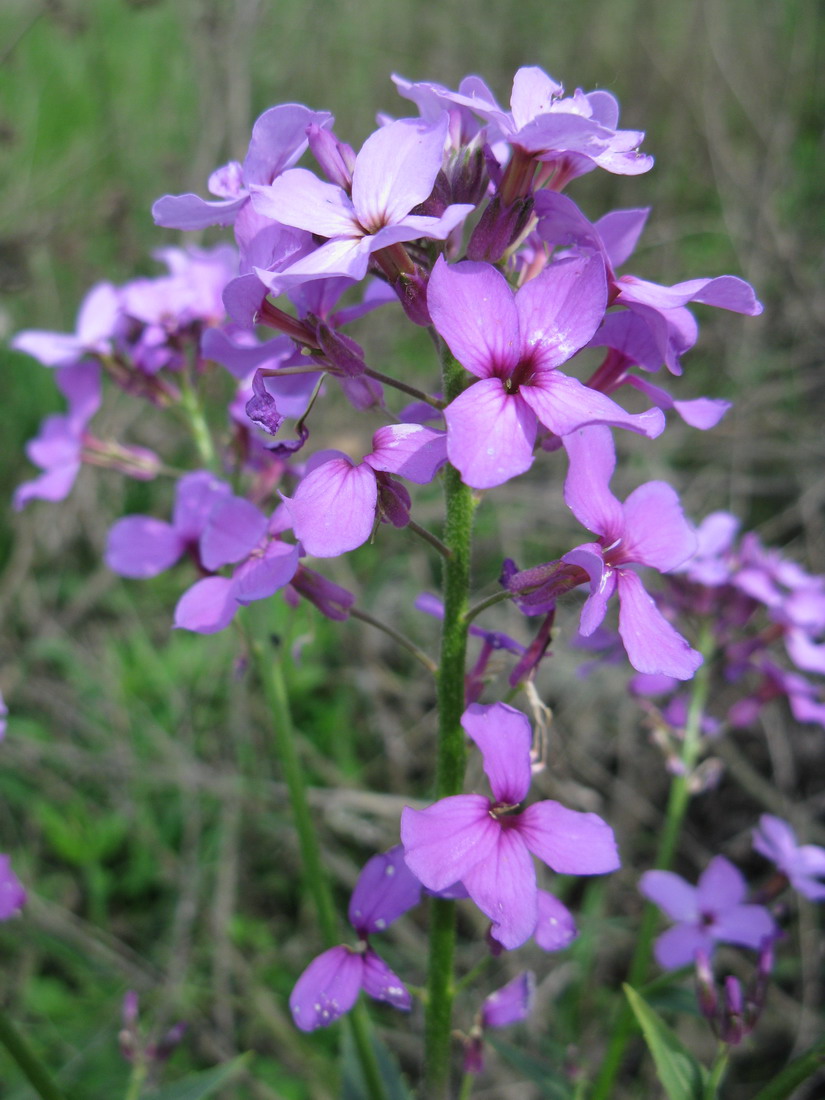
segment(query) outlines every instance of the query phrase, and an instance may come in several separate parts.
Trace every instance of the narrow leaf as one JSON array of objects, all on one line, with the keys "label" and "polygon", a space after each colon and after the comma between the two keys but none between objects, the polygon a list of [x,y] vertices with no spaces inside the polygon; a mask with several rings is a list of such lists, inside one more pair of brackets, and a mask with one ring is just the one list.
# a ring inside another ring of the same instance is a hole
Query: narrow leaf
[{"label": "narrow leaf", "polygon": [[786,1100],[796,1088],[821,1068],[825,1062],[825,1042],[821,1042],[813,1048],[790,1063],[763,1089],[756,1095],[755,1100]]},{"label": "narrow leaf", "polygon": [[625,984],[623,988],[654,1060],[659,1078],[670,1100],[701,1100],[707,1079],[707,1072],[681,1042],[674,1032],[633,988]]}]

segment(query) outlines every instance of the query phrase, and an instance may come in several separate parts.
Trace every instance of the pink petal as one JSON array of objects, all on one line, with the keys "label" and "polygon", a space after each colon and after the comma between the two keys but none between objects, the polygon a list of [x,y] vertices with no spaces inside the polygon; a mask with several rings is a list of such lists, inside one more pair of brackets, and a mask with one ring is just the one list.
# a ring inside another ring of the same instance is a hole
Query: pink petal
[{"label": "pink petal", "polygon": [[562,560],[570,564],[577,565],[588,573],[590,580],[590,593],[583,607],[580,620],[580,633],[585,637],[591,636],[606,616],[608,602],[616,588],[616,570],[606,567],[601,546],[593,543],[578,546],[563,556]]},{"label": "pink petal", "polygon": [[434,125],[421,120],[402,119],[379,128],[365,142],[358,154],[353,172],[352,201],[360,224],[371,233],[381,226],[397,223],[414,208],[429,197],[442,162],[448,119],[446,111]]},{"label": "pink petal", "polygon": [[299,978],[290,996],[290,1007],[296,1027],[304,1031],[311,1031],[319,1027],[328,1026],[353,1007],[362,986],[364,966],[364,957],[343,945],[327,950],[313,960]]},{"label": "pink petal", "polygon": [[397,845],[387,852],[373,856],[365,865],[360,873],[351,897],[348,912],[348,921],[361,936],[383,930],[420,901],[422,889],[421,884],[405,863],[402,845]]},{"label": "pink petal", "polygon": [[639,882],[639,890],[649,901],[656,905],[673,920],[685,922],[696,922],[699,918],[696,888],[684,880],[681,876],[669,871],[653,870],[644,873]]},{"label": "pink petal", "polygon": [[397,474],[418,484],[428,484],[447,460],[446,433],[415,424],[397,424],[381,428],[372,436],[373,452],[363,460],[374,470]]},{"label": "pink petal", "polygon": [[570,810],[556,802],[548,800],[532,804],[516,819],[518,832],[531,852],[558,873],[583,875],[609,873],[619,867],[620,862],[612,829],[598,815]]},{"label": "pink petal", "polygon": [[187,542],[196,542],[205,528],[212,510],[217,504],[232,494],[229,486],[207,471],[200,470],[190,473],[181,478],[176,487],[176,496],[173,514],[173,524],[181,539]]},{"label": "pink petal", "polygon": [[500,827],[489,815],[490,801],[482,796],[469,794],[448,797],[421,811],[406,807],[401,815],[401,838],[408,867],[424,886],[435,891],[441,891],[464,879],[465,875],[479,862],[489,858],[497,843]]},{"label": "pink petal", "polygon": [[489,853],[462,876],[462,881],[473,901],[493,923],[492,936],[509,951],[524,943],[533,934],[537,920],[536,878],[534,864],[522,838],[515,829],[494,826],[498,834],[497,842]]},{"label": "pink petal", "polygon": [[450,461],[460,472],[465,483],[477,489],[495,487],[524,472],[532,465],[537,419],[518,394],[508,395],[500,378],[485,378],[473,384],[451,403],[444,412],[447,428],[447,450]]},{"label": "pink petal", "polygon": [[658,937],[655,943],[654,951],[657,962],[665,969],[673,969],[692,964],[701,949],[709,958],[713,954],[714,942],[711,936],[700,927],[687,924],[677,924]]},{"label": "pink petal", "polygon": [[386,1002],[403,1011],[409,1011],[412,1004],[411,996],[401,980],[372,948],[368,947],[364,956],[362,976],[362,986],[367,994],[377,1000]]},{"label": "pink petal", "polygon": [[738,905],[744,899],[747,889],[746,881],[740,871],[728,860],[722,856],[716,856],[710,862],[699,878],[697,885],[697,905],[700,911],[714,912]]},{"label": "pink petal", "polygon": [[620,606],[619,617],[619,632],[631,665],[638,671],[646,673],[660,673],[681,680],[690,680],[703,659],[662,615],[652,598],[645,590],[639,577],[629,569],[617,570]]},{"label": "pink petal", "polygon": [[175,608],[174,619],[174,626],[203,634],[216,633],[226,628],[232,620],[239,606],[233,595],[233,583],[229,578],[218,576],[211,576],[198,581],[183,594]]},{"label": "pink petal", "polygon": [[520,387],[519,394],[531,407],[540,421],[558,435],[564,436],[588,424],[605,424],[624,428],[654,438],[664,430],[665,419],[660,409],[654,409],[631,415],[605,394],[585,386],[577,380],[554,369],[535,373],[531,383]]},{"label": "pink petal", "polygon": [[776,933],[776,926],[767,909],[760,905],[738,905],[719,914],[711,929],[712,935],[718,940],[759,950],[765,940],[771,939]]},{"label": "pink petal", "polygon": [[622,505],[608,488],[615,468],[616,458],[612,434],[608,428],[599,425],[576,430],[565,436],[563,441],[570,463],[564,489],[565,502],[579,521],[592,532],[604,536],[609,544],[622,535],[624,526]]},{"label": "pink petal", "polygon": [[244,498],[230,496],[217,502],[213,507],[200,540],[200,556],[205,568],[211,571],[243,559],[256,547],[266,532],[268,519],[257,508]]},{"label": "pink petal", "polygon": [[659,480],[642,484],[629,495],[624,504],[624,541],[622,551],[625,560],[650,566],[666,573],[684,563],[696,552],[698,542],[695,532],[684,516],[678,495],[670,485]]},{"label": "pink petal", "polygon": [[354,466],[348,459],[333,459],[317,467],[301,481],[292,499],[286,501],[296,536],[302,543],[308,555],[319,557],[334,557],[362,545],[370,536],[374,525],[377,500],[377,485],[374,471],[367,465]]},{"label": "pink petal", "polygon": [[644,208],[613,211],[599,219],[595,224],[603,243],[610,264],[615,269],[623,265],[635,249],[638,240],[643,230],[650,211],[650,207]]},{"label": "pink petal", "polygon": [[515,807],[526,797],[531,781],[530,751],[532,744],[532,730],[526,715],[503,702],[490,705],[473,704],[462,714],[461,725],[482,753],[485,771],[497,802]]},{"label": "pink petal", "polygon": [[184,543],[179,534],[170,524],[147,516],[128,516],[116,522],[109,531],[104,558],[105,563],[112,571],[129,578],[144,579],[155,576],[172,566],[184,552]]},{"label": "pink petal", "polygon": [[534,936],[537,945],[546,951],[555,951],[564,949],[579,935],[573,916],[560,901],[547,891],[539,890],[537,895],[538,899],[538,918]]},{"label": "pink petal", "polygon": [[359,237],[363,235],[350,199],[340,187],[321,180],[306,169],[290,169],[268,185],[251,187],[252,205],[257,212],[279,223],[301,229],[323,237]]},{"label": "pink petal", "polygon": [[465,261],[450,266],[440,257],[433,270],[427,289],[427,304],[434,326],[447,343],[455,358],[468,370],[479,378],[488,378],[495,372],[505,375],[515,369],[522,354],[518,316],[513,294],[505,278],[489,264]]},{"label": "pink petal", "polygon": [[191,193],[175,195],[166,195],[158,199],[152,206],[152,215],[156,225],[164,227],[185,230],[196,230],[214,226],[229,226],[234,223],[239,212],[248,201],[249,195],[245,192],[238,197],[220,200],[204,200],[199,196]]},{"label": "pink petal", "polygon": [[567,259],[553,263],[518,291],[515,300],[519,320],[522,357],[529,357],[538,368],[551,369],[564,363],[592,338],[604,316],[607,300],[607,289],[604,262],[599,254],[586,259]]},{"label": "pink petal", "polygon": [[253,556],[238,568],[232,577],[234,597],[240,603],[245,605],[255,600],[268,598],[291,581],[297,569],[299,561],[299,546],[272,540],[268,545],[262,555]]},{"label": "pink petal", "polygon": [[505,985],[492,993],[484,1000],[481,1013],[482,1028],[498,1028],[508,1026],[526,1019],[531,1011],[535,988],[535,975],[529,970],[514,978]]}]

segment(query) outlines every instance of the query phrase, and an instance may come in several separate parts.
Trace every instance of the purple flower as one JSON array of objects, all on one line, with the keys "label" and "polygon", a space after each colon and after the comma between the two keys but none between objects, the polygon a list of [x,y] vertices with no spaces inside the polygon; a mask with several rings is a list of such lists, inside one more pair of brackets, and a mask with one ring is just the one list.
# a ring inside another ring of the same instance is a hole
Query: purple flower
[{"label": "purple flower", "polygon": [[787,822],[773,815],[763,814],[753,836],[753,845],[756,851],[772,862],[787,878],[795,890],[812,901],[825,901],[825,882],[819,880],[825,879],[825,848],[813,845],[798,845],[794,831]]},{"label": "purple flower", "polygon": [[512,813],[528,794],[531,778],[531,728],[525,714],[499,702],[491,706],[471,705],[464,714],[461,724],[483,754],[484,769],[492,788],[494,799],[475,794],[458,795],[445,798],[422,811],[405,808],[401,819],[401,837],[408,866],[425,887],[438,892],[460,881],[473,901],[493,922],[492,935],[508,950],[520,946],[535,932],[539,915],[536,876],[531,853],[561,874],[602,874],[620,866],[612,830],[597,815],[572,811],[551,800],[535,803],[520,813]]},{"label": "purple flower", "polygon": [[276,293],[304,282],[326,276],[344,276],[359,280],[365,277],[371,254],[392,245],[421,238],[442,240],[474,210],[472,204],[452,204],[438,217],[409,213],[429,197],[442,163],[447,127],[446,113],[433,126],[414,119],[399,120],[382,127],[367,139],[355,161],[351,196],[339,186],[322,181],[305,169],[292,169],[267,186],[252,187],[254,209],[265,216],[328,239],[307,257],[276,273],[255,269],[262,282]]},{"label": "purple flower", "polygon": [[82,361],[58,368],[56,375],[57,386],[68,400],[68,413],[64,415],[53,415],[43,419],[38,436],[26,443],[26,452],[31,461],[45,472],[40,476],[19,486],[15,492],[13,502],[15,509],[20,510],[33,498],[59,502],[67,497],[73,486],[81,467],[87,425],[101,405],[100,366],[93,361]]},{"label": "purple flower", "polygon": [[26,900],[26,893],[21,883],[12,870],[8,855],[0,854],[0,920],[8,919],[15,915],[22,907]]},{"label": "purple flower", "polygon": [[645,873],[640,880],[639,888],[643,895],[677,923],[657,939],[655,947],[656,960],[666,969],[673,969],[692,963],[701,950],[709,959],[717,942],[731,943],[759,950],[765,941],[776,935],[776,926],[768,910],[761,905],[745,904],[746,884],[742,874],[725,857],[717,856],[712,859],[694,887],[674,872],[653,870]]},{"label": "purple flower", "polygon": [[608,488],[615,465],[615,450],[609,429],[592,426],[567,436],[564,442],[571,463],[564,489],[565,501],[582,524],[599,536],[599,542],[581,545],[563,556],[563,561],[583,568],[590,577],[591,591],[582,611],[580,630],[584,637],[592,633],[605,617],[609,598],[618,590],[619,602],[619,632],[631,663],[639,672],[668,674],[682,680],[691,678],[702,659],[663,617],[630,564],[647,565],[664,572],[671,571],[691,556],[696,546],[696,537],[685,519],[676,492],[666,483],[655,481],[639,486],[622,505]]},{"label": "purple flower", "polygon": [[276,176],[296,163],[308,146],[307,127],[312,124],[322,127],[331,125],[333,118],[328,112],[316,112],[298,104],[284,104],[266,110],[254,124],[247,154],[243,164],[232,162],[212,172],[207,188],[219,201],[207,201],[194,194],[168,195],[157,200],[151,209],[156,224],[171,228],[193,230],[215,225],[231,226],[249,201],[249,188],[253,185],[269,184]]},{"label": "purple flower", "polygon": [[443,108],[454,106],[472,111],[490,123],[489,141],[503,140],[531,155],[534,159],[555,165],[560,178],[553,186],[561,186],[567,181],[598,166],[615,173],[633,175],[645,172],[652,167],[653,158],[636,152],[644,136],[641,132],[616,130],[620,108],[614,97],[603,90],[585,94],[578,88],[573,96],[565,97],[563,87],[537,67],[522,67],[515,74],[510,102],[510,112],[501,108],[485,82],[479,76],[468,76],[462,80],[456,93],[437,84],[423,83],[412,84],[394,77],[399,93],[412,99],[422,108],[439,102]]},{"label": "purple flower", "polygon": [[377,1000],[385,1001],[402,1010],[410,1010],[411,996],[400,980],[368,943],[368,935],[382,930],[419,902],[422,887],[406,866],[399,845],[386,853],[372,857],[362,870],[350,901],[348,917],[359,937],[357,947],[342,945],[327,950],[313,960],[299,978],[290,997],[290,1006],[296,1026],[305,1032],[329,1025],[352,1008],[361,989]]},{"label": "purple flower", "polygon": [[77,363],[87,355],[106,355],[110,352],[111,342],[120,314],[120,296],[118,291],[111,283],[101,283],[92,288],[82,302],[78,315],[76,333],[68,334],[37,330],[25,330],[17,334],[11,342],[11,346],[36,358],[45,366],[58,367]]},{"label": "purple flower", "polygon": [[483,1039],[486,1029],[507,1027],[526,1019],[532,1010],[535,988],[535,975],[530,971],[525,971],[485,998],[473,1029],[465,1039],[464,1062],[464,1072],[476,1074],[483,1072],[484,1066]]},{"label": "purple flower", "polygon": [[658,362],[639,364],[655,371],[663,361],[673,374],[682,374],[678,357],[695,344],[698,331],[695,320],[685,307],[688,302],[694,301],[753,316],[761,314],[762,308],[749,284],[735,276],[693,279],[666,288],[631,275],[615,276],[615,269],[623,264],[632,252],[644,226],[649,209],[613,211],[592,224],[569,197],[544,190],[536,197],[535,211],[539,218],[537,234],[552,246],[571,247],[585,255],[600,254],[606,266],[611,304],[625,306],[645,322],[658,352]]},{"label": "purple flower", "polygon": [[571,260],[552,265],[514,294],[503,276],[491,265],[466,261],[451,266],[438,259],[428,286],[428,306],[434,325],[460,363],[478,379],[446,408],[448,458],[460,471],[465,482],[475,488],[494,487],[525,471],[532,464],[538,421],[562,437],[588,423],[613,424],[654,437],[664,429],[664,418],[658,409],[631,415],[607,397],[556,369],[589,341],[602,319],[606,304],[604,265],[598,256],[587,260]]},{"label": "purple flower", "polygon": [[415,424],[397,424],[379,429],[373,436],[373,450],[357,466],[345,455],[335,452],[317,455],[291,499],[285,499],[296,535],[309,555],[317,557],[334,557],[362,545],[369,537],[375,524],[377,508],[381,519],[402,527],[408,522],[410,502],[406,489],[387,475],[398,474],[418,484],[429,483],[446,460],[446,444],[443,432]]}]

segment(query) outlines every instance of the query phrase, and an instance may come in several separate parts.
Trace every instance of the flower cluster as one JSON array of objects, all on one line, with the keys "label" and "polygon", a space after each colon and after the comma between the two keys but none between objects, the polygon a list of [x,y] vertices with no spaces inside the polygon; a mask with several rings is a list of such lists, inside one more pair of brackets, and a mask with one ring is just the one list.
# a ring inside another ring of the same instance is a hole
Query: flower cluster
[{"label": "flower cluster", "polygon": [[[476,747],[492,794],[466,793],[460,784],[425,808],[405,807],[400,820],[401,845],[368,861],[355,885],[347,915],[357,943],[333,946],[311,961],[289,1000],[295,1024],[305,1032],[330,1024],[353,1007],[361,991],[406,1011],[412,995],[371,941],[427,894],[471,901],[489,922],[487,949],[494,955],[533,941],[546,951],[562,950],[578,933],[568,908],[540,885],[546,868],[563,875],[603,875],[620,867],[614,832],[603,819],[544,798],[526,804],[537,761],[527,715],[503,702],[482,703],[492,652],[513,654],[512,688],[527,687],[550,644],[558,601],[582,588],[580,637],[596,641],[616,595],[620,643],[636,672],[680,682],[692,679],[703,657],[671,620],[710,589],[739,624],[742,606],[763,606],[799,668],[825,673],[825,585],[748,541],[735,554],[710,521],[695,532],[670,484],[648,480],[621,502],[611,491],[618,428],[652,441],[665,430],[667,412],[703,431],[715,426],[728,402],[678,393],[683,358],[699,337],[691,302],[754,316],[762,310],[749,284],[730,274],[660,286],[623,271],[647,221],[647,209],[615,210],[592,222],[563,191],[578,177],[595,169],[635,177],[652,167],[638,131],[618,128],[619,104],[604,90],[570,94],[539,68],[521,68],[505,110],[479,76],[466,77],[457,89],[393,78],[418,117],[382,118],[358,152],[335,134],[333,115],[294,103],[271,107],[254,124],[245,159],[216,169],[207,182],[213,200],[192,194],[163,196],[153,207],[158,225],[185,230],[231,225],[235,246],[160,252],[167,276],[93,288],[81,309],[75,334],[23,331],[13,345],[54,369],[68,413],[48,418],[28,452],[43,474],[18,489],[16,501],[64,499],[84,462],[107,466],[136,477],[174,477],[172,508],[164,514],[123,516],[109,531],[104,560],[120,576],[144,581],[184,562],[190,579],[174,610],[174,626],[205,634],[223,630],[252,601],[306,598],[332,619],[355,614],[354,595],[308,567],[303,558],[334,559],[374,541],[419,536],[451,566],[459,556],[447,522],[441,535],[422,526],[419,500],[438,477],[464,496],[499,490],[531,469],[564,475],[564,503],[591,536],[552,559],[522,569],[506,560],[499,595],[542,622],[529,645],[475,625],[450,602],[422,596],[416,606],[483,642],[471,672],[456,664],[451,688],[465,697],[452,707],[453,739]],[[668,871],[647,872],[641,889],[678,922],[655,948],[663,966],[678,967],[728,941],[757,949],[777,933],[767,909],[747,902],[741,874],[720,855],[693,887]],[[176,412],[190,427],[195,461],[95,439],[87,428],[101,406],[104,378],[156,408]],[[350,330],[380,308],[428,329],[443,360],[440,380],[383,371]],[[467,1071],[481,1071],[483,1032],[527,1017],[533,976],[524,973],[487,997],[464,1044]],[[759,841],[789,879],[817,891],[822,863],[768,819]],[[351,412],[372,417],[360,443],[329,429],[323,414],[341,390]],[[757,647],[735,653],[730,644],[729,667],[758,665],[765,680],[778,675]],[[644,570],[677,578],[668,603],[650,591]],[[13,877],[1,864],[0,894],[11,897]],[[822,707],[797,685],[797,708]],[[664,368],[675,391],[649,381]],[[637,412],[623,406],[629,387]],[[205,405],[217,393],[219,415]],[[603,355],[595,371],[581,365]]]}]

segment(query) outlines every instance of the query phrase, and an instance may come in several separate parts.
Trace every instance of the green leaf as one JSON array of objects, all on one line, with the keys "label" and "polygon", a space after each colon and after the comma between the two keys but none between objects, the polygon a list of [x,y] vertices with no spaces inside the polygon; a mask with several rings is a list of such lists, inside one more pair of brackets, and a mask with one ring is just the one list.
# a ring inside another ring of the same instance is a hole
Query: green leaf
[{"label": "green leaf", "polygon": [[674,1032],[633,988],[626,984],[623,988],[654,1060],[659,1078],[670,1100],[702,1100],[708,1076],[707,1072],[681,1042]]},{"label": "green leaf", "polygon": [[527,1080],[536,1086],[540,1095],[547,1100],[571,1100],[572,1094],[570,1083],[556,1067],[544,1058],[538,1057],[507,1041],[493,1034],[487,1034],[484,1041],[494,1048],[499,1055],[507,1061]]},{"label": "green leaf", "polygon": [[[343,1033],[342,1053],[343,1059],[341,1100],[362,1100],[370,1094],[367,1090],[351,1029],[347,1028]],[[373,1033],[372,1040],[381,1080],[387,1100],[411,1100],[411,1094],[394,1057],[383,1042]]]},{"label": "green leaf", "polygon": [[244,1054],[231,1061],[206,1072],[195,1074],[155,1091],[144,1093],[140,1100],[201,1100],[215,1092],[219,1087],[225,1084],[250,1062],[251,1054]]}]

